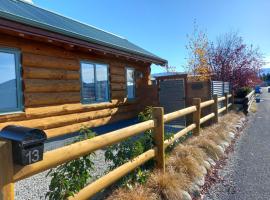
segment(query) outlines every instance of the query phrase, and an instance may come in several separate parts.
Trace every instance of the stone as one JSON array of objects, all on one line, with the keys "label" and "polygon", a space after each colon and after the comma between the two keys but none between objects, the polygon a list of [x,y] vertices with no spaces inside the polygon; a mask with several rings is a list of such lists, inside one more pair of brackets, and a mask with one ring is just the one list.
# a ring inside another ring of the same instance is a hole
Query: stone
[{"label": "stone", "polygon": [[194,180],[194,183],[199,186],[203,186],[205,182],[205,180],[204,176],[202,176],[197,178]]},{"label": "stone", "polygon": [[225,150],[222,146],[218,145],[217,145],[217,147],[222,153],[223,155]]},{"label": "stone", "polygon": [[207,169],[202,165],[203,166],[200,166],[201,171],[203,174],[204,175],[208,174],[207,173]]},{"label": "stone", "polygon": [[188,192],[186,191],[182,191],[182,200],[192,200],[192,198]]},{"label": "stone", "polygon": [[208,160],[207,160],[210,164],[211,166],[215,166],[216,164],[216,163],[212,158],[208,158]]},{"label": "stone", "polygon": [[211,169],[211,164],[207,161],[203,161],[203,164],[206,169],[209,170]]},{"label": "stone", "polygon": [[189,193],[194,197],[200,197],[200,192],[201,190],[199,186],[195,184],[192,184],[190,188],[189,189]]}]

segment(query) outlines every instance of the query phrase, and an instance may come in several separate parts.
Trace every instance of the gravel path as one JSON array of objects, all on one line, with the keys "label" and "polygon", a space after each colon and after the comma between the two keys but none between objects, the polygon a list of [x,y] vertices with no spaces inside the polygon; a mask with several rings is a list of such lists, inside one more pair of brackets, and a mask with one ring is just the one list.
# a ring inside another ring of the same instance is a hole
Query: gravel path
[{"label": "gravel path", "polygon": [[249,124],[245,131],[236,143],[235,146],[235,151],[230,155],[226,165],[223,169],[219,171],[220,180],[217,184],[213,185],[205,195],[204,200],[270,200],[270,125],[270,93],[267,92],[265,87],[261,96],[262,101],[257,106],[257,112],[249,117]]},{"label": "gravel path", "polygon": [[[45,198],[46,192],[48,191],[50,182],[50,177],[46,177],[47,171],[42,173],[41,173],[23,180],[16,183],[15,186],[15,199],[18,200],[37,200],[41,199],[44,200]],[[93,177],[98,177],[102,175],[108,169],[108,165],[105,161],[104,151],[102,150],[97,150],[99,151],[95,151],[96,155],[93,161],[94,161],[95,165],[95,171],[93,171]]]}]

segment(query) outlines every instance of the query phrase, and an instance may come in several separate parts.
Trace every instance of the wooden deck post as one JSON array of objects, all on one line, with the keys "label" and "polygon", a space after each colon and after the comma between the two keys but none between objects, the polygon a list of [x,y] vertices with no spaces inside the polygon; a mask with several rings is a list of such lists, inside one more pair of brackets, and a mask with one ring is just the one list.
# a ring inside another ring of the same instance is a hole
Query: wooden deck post
[{"label": "wooden deck post", "polygon": [[213,112],[215,113],[215,117],[213,119],[214,123],[218,123],[218,95],[214,94],[216,95],[213,95],[214,103],[212,109],[213,107]]},{"label": "wooden deck post", "polygon": [[193,98],[193,105],[196,106],[197,111],[193,113],[193,123],[197,124],[196,125],[196,127],[193,131],[193,133],[196,137],[197,136],[200,134],[200,122],[201,112],[201,108],[200,103],[201,105],[201,99],[199,98]]},{"label": "wooden deck post", "polygon": [[0,162],[1,160],[0,167],[0,200],[14,200],[14,183],[12,182],[13,176],[13,167],[12,150],[12,146],[10,141],[8,141],[0,140]]},{"label": "wooden deck post", "polygon": [[154,131],[154,139],[155,145],[157,149],[156,161],[157,163],[157,168],[165,172],[165,156],[164,137],[164,121],[163,117],[164,115],[164,111],[163,107],[154,107],[153,110],[153,117],[156,121]]},{"label": "wooden deck post", "polygon": [[226,106],[225,114],[229,113],[228,112],[228,103],[229,105],[228,101],[229,103],[228,99],[229,101],[228,97],[228,93],[225,93],[225,108]]}]

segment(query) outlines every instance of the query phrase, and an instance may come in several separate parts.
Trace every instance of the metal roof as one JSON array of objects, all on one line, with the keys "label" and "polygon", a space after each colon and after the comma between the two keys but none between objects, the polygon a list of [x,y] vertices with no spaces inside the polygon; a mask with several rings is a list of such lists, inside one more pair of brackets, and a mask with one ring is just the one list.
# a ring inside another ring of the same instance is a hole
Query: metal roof
[{"label": "metal roof", "polygon": [[167,61],[155,55],[132,43],[127,40],[127,39],[86,24],[77,21],[63,16],[53,12],[49,11],[28,3],[24,2],[20,0],[0,0],[0,17],[10,20],[25,24],[35,27],[51,31],[68,36],[72,37],[89,42],[113,48],[127,52],[146,57],[150,59],[158,60],[163,63],[167,62]]}]

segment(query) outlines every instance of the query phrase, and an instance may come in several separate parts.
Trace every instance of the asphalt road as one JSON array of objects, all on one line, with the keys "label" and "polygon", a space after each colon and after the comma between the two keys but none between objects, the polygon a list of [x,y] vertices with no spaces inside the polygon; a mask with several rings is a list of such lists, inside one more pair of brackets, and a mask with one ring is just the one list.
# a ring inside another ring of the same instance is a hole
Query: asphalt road
[{"label": "asphalt road", "polygon": [[221,180],[220,182],[211,187],[203,199],[208,200],[270,200],[270,92],[269,94],[265,87],[261,96],[261,103],[257,103],[257,112],[249,117],[249,121],[248,126],[243,134],[236,143],[235,150],[230,156],[226,165],[219,173]]}]

